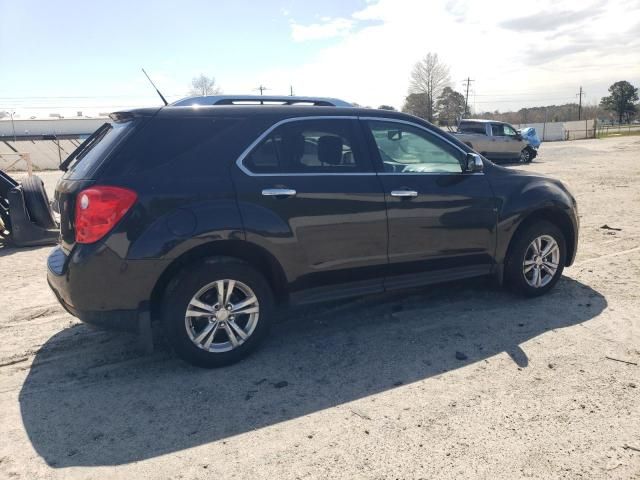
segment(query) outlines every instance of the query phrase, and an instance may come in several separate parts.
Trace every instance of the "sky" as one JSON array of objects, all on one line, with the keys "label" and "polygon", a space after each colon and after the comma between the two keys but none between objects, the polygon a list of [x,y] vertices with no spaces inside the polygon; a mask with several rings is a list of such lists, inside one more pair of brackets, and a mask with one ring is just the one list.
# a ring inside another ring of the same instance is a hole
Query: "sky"
[{"label": "sky", "polygon": [[140,70],[143,66],[170,102],[187,96],[192,78],[202,73],[214,77],[224,94],[256,94],[258,85],[269,87],[265,94],[287,95],[291,86],[297,95],[334,97],[372,107],[387,104],[400,108],[409,88],[409,75],[414,64],[431,51],[450,67],[452,87],[464,93],[463,79],[472,78],[469,102],[475,111],[509,110],[542,105],[575,102],[580,85],[584,88],[586,104],[596,104],[613,82],[624,79],[640,87],[640,0],[542,0],[523,2],[484,0],[326,0],[315,2],[297,0],[127,1],[89,2],[85,0],[0,0],[0,111],[15,111],[18,119],[60,113],[68,117],[81,110],[84,115],[135,107],[159,105],[159,99]]}]

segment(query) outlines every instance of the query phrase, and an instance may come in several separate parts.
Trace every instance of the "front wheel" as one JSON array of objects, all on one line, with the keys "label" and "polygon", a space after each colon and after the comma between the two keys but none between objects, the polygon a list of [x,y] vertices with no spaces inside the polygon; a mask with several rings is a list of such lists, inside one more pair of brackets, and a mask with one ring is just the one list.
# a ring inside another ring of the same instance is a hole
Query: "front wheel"
[{"label": "front wheel", "polygon": [[228,365],[236,362],[248,355],[268,333],[273,309],[273,296],[265,278],[248,264],[231,259],[213,258],[184,269],[168,287],[163,304],[163,320],[169,343],[181,358],[194,365],[208,368]]},{"label": "front wheel", "polygon": [[521,151],[520,158],[520,162],[523,163],[529,163],[532,161],[534,156],[532,151],[528,146]]},{"label": "front wheel", "polygon": [[541,221],[528,226],[524,231],[517,233],[509,250],[505,265],[505,279],[508,286],[517,292],[530,297],[542,295],[550,290],[557,282],[562,274],[566,258],[566,244],[564,236],[558,227],[546,221]]}]

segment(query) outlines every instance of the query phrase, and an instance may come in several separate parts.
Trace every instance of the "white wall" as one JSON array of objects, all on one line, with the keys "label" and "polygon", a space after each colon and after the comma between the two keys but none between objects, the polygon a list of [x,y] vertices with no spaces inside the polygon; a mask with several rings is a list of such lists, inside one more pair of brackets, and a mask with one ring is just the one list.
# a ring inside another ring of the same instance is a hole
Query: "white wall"
[{"label": "white wall", "polygon": [[524,128],[531,127],[535,128],[537,133],[539,137],[542,141],[557,141],[565,139],[563,124],[562,122],[554,122],[552,123],[541,123],[519,124],[514,126],[519,129]]},{"label": "white wall", "polygon": [[[15,132],[17,137],[24,135],[63,135],[89,135],[104,123],[110,119],[106,118],[93,118],[89,119],[83,118],[66,118],[63,119],[14,120]],[[0,136],[9,137],[13,135],[12,121],[6,118],[0,121]]]}]

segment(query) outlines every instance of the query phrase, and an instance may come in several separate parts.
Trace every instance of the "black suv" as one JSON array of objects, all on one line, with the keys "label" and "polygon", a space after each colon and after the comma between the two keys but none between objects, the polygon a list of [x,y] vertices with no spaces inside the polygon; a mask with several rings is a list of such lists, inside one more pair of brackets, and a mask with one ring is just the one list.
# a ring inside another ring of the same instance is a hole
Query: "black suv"
[{"label": "black suv", "polygon": [[494,165],[448,134],[421,119],[395,112],[339,106],[261,105],[229,105],[219,106],[173,106],[116,113],[62,164],[66,171],[54,194],[61,216],[61,241],[48,258],[48,282],[65,309],[87,323],[135,331],[147,318],[161,323],[171,345],[182,358],[199,366],[220,366],[241,359],[265,337],[277,306],[370,294],[489,274],[526,296],[537,296],[550,290],[576,255],[578,222],[575,200],[560,181]]}]

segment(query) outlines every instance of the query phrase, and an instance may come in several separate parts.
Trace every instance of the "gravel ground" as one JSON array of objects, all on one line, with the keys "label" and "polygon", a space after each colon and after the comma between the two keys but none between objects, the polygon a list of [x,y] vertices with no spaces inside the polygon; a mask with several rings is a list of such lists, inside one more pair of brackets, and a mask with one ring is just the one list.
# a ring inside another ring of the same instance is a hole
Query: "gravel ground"
[{"label": "gravel ground", "polygon": [[[283,312],[265,346],[244,362],[212,372],[189,367],[161,348],[153,355],[141,355],[134,337],[89,329],[63,311],[45,284],[45,261],[49,248],[12,249],[0,246],[0,418],[3,439],[0,443],[0,477],[34,479],[175,478],[346,478],[595,478],[640,479],[640,137],[543,144],[540,159],[522,168],[555,176],[568,183],[579,203],[582,226],[577,260],[549,296],[531,300],[519,299],[481,279]],[[54,184],[58,174],[44,172],[48,188]]]}]

